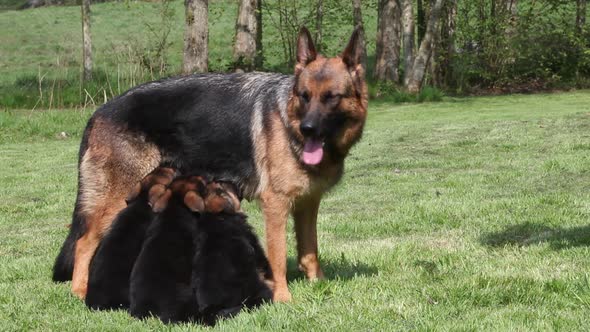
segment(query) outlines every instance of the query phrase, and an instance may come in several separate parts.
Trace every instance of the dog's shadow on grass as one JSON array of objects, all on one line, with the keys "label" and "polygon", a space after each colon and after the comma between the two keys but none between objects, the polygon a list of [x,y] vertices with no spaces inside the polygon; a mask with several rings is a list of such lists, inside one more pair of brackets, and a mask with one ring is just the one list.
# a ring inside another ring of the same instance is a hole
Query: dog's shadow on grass
[{"label": "dog's shadow on grass", "polygon": [[[378,271],[377,267],[358,261],[352,261],[348,259],[343,252],[339,258],[330,258],[320,257],[320,265],[324,273],[325,279],[330,280],[349,280],[361,276],[369,277],[377,275]],[[297,280],[301,280],[305,278],[304,273],[298,269],[298,263],[296,257],[289,257],[287,263],[287,278],[289,282]]]},{"label": "dog's shadow on grass", "polygon": [[555,227],[531,223],[526,223],[522,224],[514,225],[508,227],[502,231],[485,234],[480,238],[480,242],[485,245],[492,247],[502,247],[507,245],[526,246],[548,243],[552,249],[558,250],[573,247],[586,246],[590,246],[590,225],[569,228]]}]

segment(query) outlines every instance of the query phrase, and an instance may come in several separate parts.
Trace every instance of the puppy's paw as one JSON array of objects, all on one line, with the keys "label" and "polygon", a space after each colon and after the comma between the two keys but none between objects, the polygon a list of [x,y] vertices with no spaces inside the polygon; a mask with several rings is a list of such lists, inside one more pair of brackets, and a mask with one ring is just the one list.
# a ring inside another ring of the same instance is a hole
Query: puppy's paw
[{"label": "puppy's paw", "polygon": [[203,194],[205,191],[206,184],[202,177],[196,176],[191,176],[175,180],[170,186],[171,194],[176,197],[182,200],[185,205],[193,212],[201,212],[205,210],[205,204],[203,198]]},{"label": "puppy's paw", "polygon": [[205,197],[205,212],[218,213],[222,212],[231,213],[241,212],[241,205],[237,190],[234,186],[228,183],[211,182],[207,186],[207,193]]},{"label": "puppy's paw", "polygon": [[142,179],[131,191],[127,196],[126,201],[128,204],[137,198],[141,194],[146,194],[146,198],[151,206],[166,193],[166,188],[178,174],[178,173],[175,169],[167,167],[158,167],[153,171]]}]

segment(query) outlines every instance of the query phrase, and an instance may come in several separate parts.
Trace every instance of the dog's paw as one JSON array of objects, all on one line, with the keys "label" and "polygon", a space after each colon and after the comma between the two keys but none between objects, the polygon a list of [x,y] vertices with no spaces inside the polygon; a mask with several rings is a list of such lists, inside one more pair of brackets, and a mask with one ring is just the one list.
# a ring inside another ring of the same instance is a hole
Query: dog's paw
[{"label": "dog's paw", "polygon": [[287,287],[283,287],[281,288],[275,289],[273,292],[273,302],[290,302],[292,299],[291,293],[289,291]]}]

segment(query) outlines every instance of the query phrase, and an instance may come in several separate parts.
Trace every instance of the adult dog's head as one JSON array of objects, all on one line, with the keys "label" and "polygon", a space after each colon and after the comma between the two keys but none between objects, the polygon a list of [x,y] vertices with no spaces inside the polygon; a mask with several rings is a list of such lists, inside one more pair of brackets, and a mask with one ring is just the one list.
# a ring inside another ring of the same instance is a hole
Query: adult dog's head
[{"label": "adult dog's head", "polygon": [[319,165],[323,162],[340,162],[347,155],[350,148],[360,139],[367,113],[368,99],[367,85],[365,79],[365,73],[362,63],[362,42],[359,28],[354,31],[347,46],[339,56],[327,58],[317,54],[309,32],[306,28],[302,28],[298,36],[297,49],[297,62],[295,68],[295,82],[289,103],[288,114],[290,125],[295,138],[303,146],[300,159],[303,164],[311,166]]}]

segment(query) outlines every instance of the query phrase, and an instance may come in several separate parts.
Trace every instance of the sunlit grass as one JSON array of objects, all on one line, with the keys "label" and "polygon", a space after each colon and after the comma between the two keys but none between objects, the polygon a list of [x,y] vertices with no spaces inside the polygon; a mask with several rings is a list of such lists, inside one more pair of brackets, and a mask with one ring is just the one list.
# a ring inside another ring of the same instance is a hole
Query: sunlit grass
[{"label": "sunlit grass", "polygon": [[[589,91],[543,95],[455,99],[439,103],[395,106],[387,103],[372,103],[364,138],[347,159],[346,174],[341,184],[325,197],[319,215],[319,244],[327,281],[309,284],[295,268],[293,234],[289,235],[289,283],[294,302],[267,306],[219,324],[216,329],[231,331],[269,330],[324,331],[393,330],[583,330],[589,326],[590,294],[590,97]],[[1,113],[0,120],[0,317],[3,330],[164,330],[159,320],[138,321],[121,312],[91,312],[69,293],[69,284],[53,284],[50,279],[51,264],[66,234],[75,196],[77,147],[88,111],[30,112]],[[260,212],[253,202],[244,206],[260,236],[263,230]],[[171,330],[187,330],[199,327],[180,325]],[[62,131],[70,133],[66,139],[54,137]]]}]

